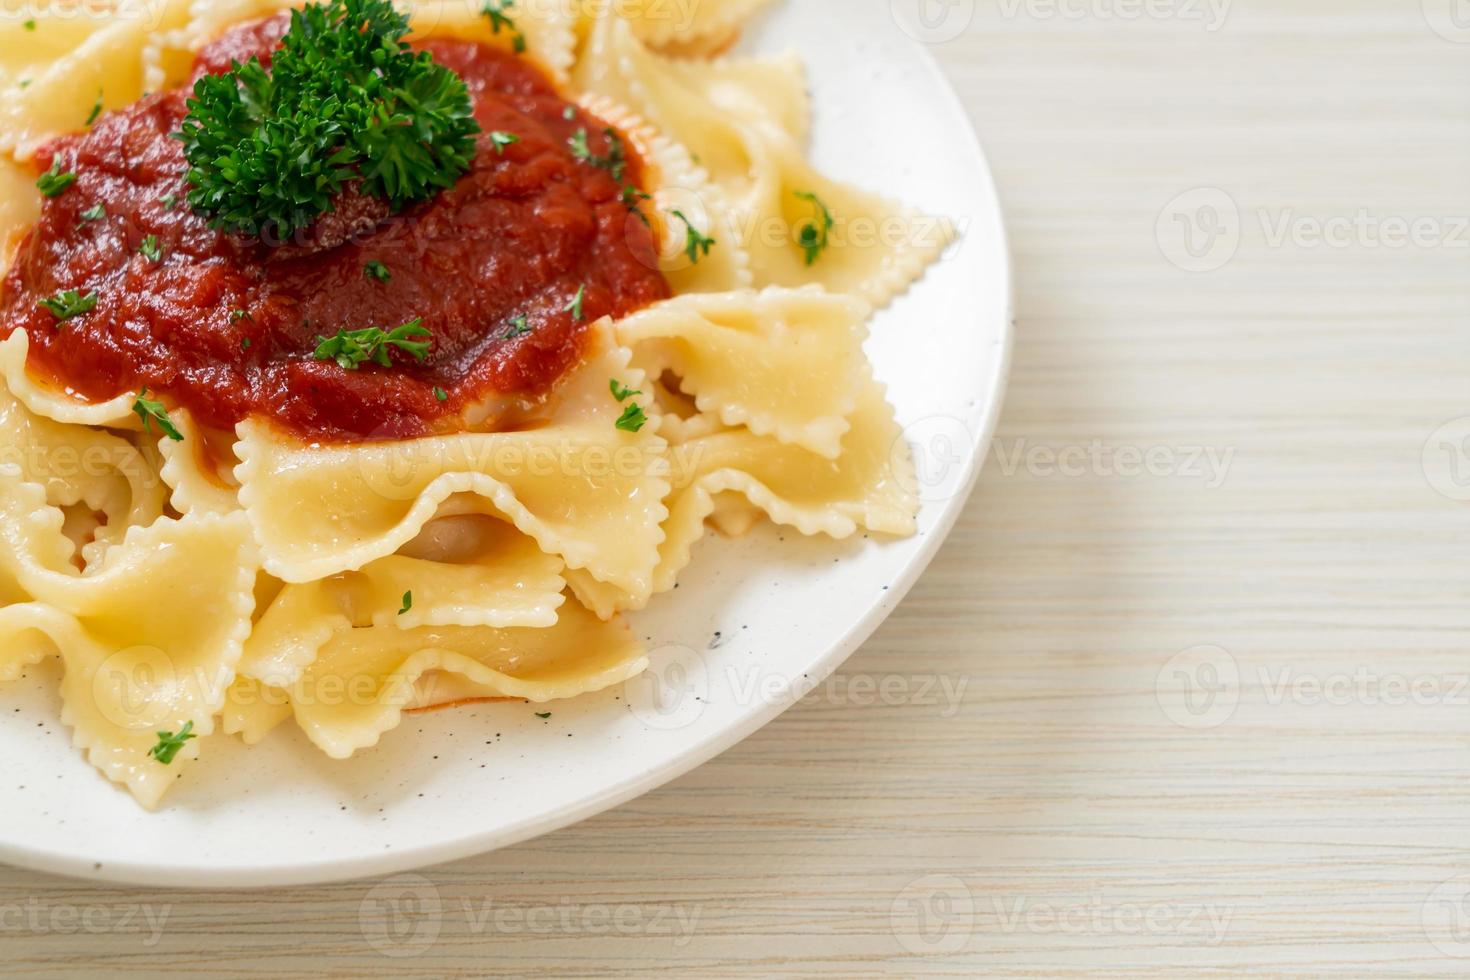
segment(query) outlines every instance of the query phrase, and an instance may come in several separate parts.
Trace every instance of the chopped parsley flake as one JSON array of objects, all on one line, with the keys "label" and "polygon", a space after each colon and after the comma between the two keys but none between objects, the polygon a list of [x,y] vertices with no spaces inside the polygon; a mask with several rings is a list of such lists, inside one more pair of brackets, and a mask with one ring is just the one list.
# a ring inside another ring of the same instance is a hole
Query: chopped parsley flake
[{"label": "chopped parsley flake", "polygon": [[514,51],[518,54],[525,52],[527,47],[525,36],[518,28],[514,20],[506,11],[515,6],[515,0],[487,0],[480,12],[489,19],[493,34],[499,35],[503,27],[511,38]]},{"label": "chopped parsley flake", "polygon": [[651,195],[632,185],[625,185],[621,191],[620,200],[629,211],[634,214],[647,226],[651,227],[648,216],[641,210],[640,203],[651,199]]},{"label": "chopped parsley flake", "polygon": [[615,423],[616,428],[623,431],[634,433],[639,432],[648,421],[647,415],[639,404],[633,403],[626,406],[621,416]]},{"label": "chopped parsley flake", "polygon": [[580,322],[585,319],[584,306],[586,291],[585,284],[579,287],[578,291],[571,301],[564,307],[564,311],[572,314],[574,321]]},{"label": "chopped parsley flake", "polygon": [[387,267],[381,262],[376,260],[366,263],[364,269],[364,274],[385,283],[391,280],[391,274]]},{"label": "chopped parsley flake", "polygon": [[36,185],[47,198],[55,198],[75,182],[76,174],[72,172],[62,172],[60,159],[54,159],[51,168],[37,179]]},{"label": "chopped parsley flake", "polygon": [[530,333],[531,329],[527,315],[519,315],[511,319],[511,326],[504,335],[505,339],[512,339]]},{"label": "chopped parsley flake", "polygon": [[205,75],[196,83],[178,134],[188,163],[189,203],[217,227],[259,235],[268,229],[284,238],[315,221],[348,185],[359,185],[363,193],[386,201],[395,211],[448,189],[471,167],[478,131],[465,81],[426,52],[414,52],[404,40],[410,29],[408,18],[388,0],[320,0],[292,12],[290,25],[267,70],[256,57],[219,75]]},{"label": "chopped parsley flake", "polygon": [[641,391],[631,389],[623,385],[615,378],[610,381],[610,389],[613,396],[620,403],[635,395],[641,394]]},{"label": "chopped parsley flake", "polygon": [[149,755],[163,765],[170,765],[187,741],[198,737],[192,733],[193,723],[190,719],[175,733],[167,731],[160,731],[156,733],[159,740],[149,751]]},{"label": "chopped parsley flake", "polygon": [[405,614],[411,610],[413,602],[413,595],[411,590],[404,593],[402,599],[402,605],[398,613],[400,616]]},{"label": "chopped parsley flake", "polygon": [[148,390],[146,386],[140,392],[133,405],[133,411],[140,419],[145,433],[149,431],[150,423],[156,423],[160,431],[173,441],[184,441],[184,436],[172,422],[162,402],[146,399]]},{"label": "chopped parsley flake", "polygon": [[711,248],[717,243],[714,238],[703,235],[681,211],[676,210],[671,213],[686,225],[686,242],[685,253],[692,264],[697,264],[701,257],[707,256]]},{"label": "chopped parsley flake", "polygon": [[237,322],[242,319],[246,318],[248,314],[246,310],[242,308],[231,309],[230,318],[231,323]]},{"label": "chopped parsley flake", "polygon": [[493,131],[488,135],[498,154],[503,154],[506,147],[516,143],[520,142],[520,137],[508,132],[500,131]]},{"label": "chopped parsley flake", "polygon": [[96,100],[84,124],[90,126],[95,122],[100,115],[103,109],[103,93],[99,90]]},{"label": "chopped parsley flake", "polygon": [[105,206],[99,203],[81,212],[79,216],[83,223],[100,220],[107,216]]},{"label": "chopped parsley flake", "polygon": [[806,265],[811,267],[830,245],[830,234],[834,226],[834,219],[829,209],[815,193],[797,191],[794,195],[800,199],[812,203],[816,211],[816,216],[799,227],[797,242],[804,249]]},{"label": "chopped parsley flake", "polygon": [[35,31],[37,27],[37,21],[34,19],[27,19],[23,24],[24,29],[28,31]]},{"label": "chopped parsley flake", "polygon": [[75,289],[70,289],[58,293],[50,298],[40,301],[38,305],[50,311],[59,323],[92,310],[97,306],[97,296],[95,292],[84,294]]},{"label": "chopped parsley flake", "polygon": [[548,711],[549,712],[535,712],[537,718],[544,719],[549,719],[552,715],[552,713]]},{"label": "chopped parsley flake", "polygon": [[177,195],[170,193],[163,195],[160,199],[166,209],[172,210],[175,206],[177,202]]},{"label": "chopped parsley flake", "polygon": [[148,234],[140,243],[138,251],[144,258],[151,262],[158,262],[162,256],[162,250],[157,236],[153,234]]},{"label": "chopped parsley flake", "polygon": [[571,105],[567,105],[563,111],[563,118],[568,121],[574,121],[577,117],[577,111],[575,107]]},{"label": "chopped parsley flake", "polygon": [[247,350],[251,347],[251,342],[250,338],[246,337],[241,339],[241,350]]},{"label": "chopped parsley flake", "polygon": [[448,399],[448,394],[442,387],[434,386],[433,391],[434,397],[440,402],[446,402]]},{"label": "chopped parsley flake", "polygon": [[332,338],[318,337],[319,343],[313,355],[318,360],[333,360],[345,370],[356,370],[364,363],[371,361],[385,367],[392,367],[389,347],[397,347],[420,361],[424,361],[433,339],[418,341],[414,337],[432,337],[431,332],[422,325],[422,318],[417,318],[387,332],[375,327],[352,331],[340,331]]},{"label": "chopped parsley flake", "polygon": [[602,132],[608,142],[609,148],[607,155],[601,156],[591,150],[588,131],[584,127],[578,129],[568,141],[570,147],[575,158],[595,167],[606,170],[620,183],[623,179],[628,162],[622,139],[612,127],[605,128]]},{"label": "chopped parsley flake", "polygon": [[18,84],[21,89],[25,89],[32,83],[32,79],[22,79]]}]

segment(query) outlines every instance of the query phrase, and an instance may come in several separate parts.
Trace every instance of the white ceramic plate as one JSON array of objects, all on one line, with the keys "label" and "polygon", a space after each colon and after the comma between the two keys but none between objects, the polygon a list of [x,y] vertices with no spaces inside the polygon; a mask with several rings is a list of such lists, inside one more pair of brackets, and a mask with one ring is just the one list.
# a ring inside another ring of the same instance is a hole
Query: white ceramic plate
[{"label": "white ceramic plate", "polygon": [[1001,215],[984,157],[959,101],[905,19],[902,0],[847,0],[839,13],[819,0],[785,0],[741,42],[750,51],[798,51],[809,64],[815,107],[814,160],[826,172],[960,221],[964,237],[912,292],[875,319],[869,351],[918,455],[924,501],[918,536],[904,541],[804,539],[792,531],[766,528],[736,542],[710,536],[699,546],[679,588],[634,621],[655,651],[650,677],[602,695],[553,705],[544,721],[530,704],[487,704],[411,717],[377,747],[343,763],[326,759],[288,724],[252,750],[227,737],[211,738],[208,758],[156,813],[146,813],[84,763],[59,721],[54,667],[0,690],[0,752],[5,819],[0,820],[0,861],[71,875],[156,885],[233,886],[297,884],[389,873],[478,853],[560,828],[653,789],[739,742],[828,675],[865,640],[913,584],[942,542],[972,486],[998,414],[1009,359],[1010,279]]}]

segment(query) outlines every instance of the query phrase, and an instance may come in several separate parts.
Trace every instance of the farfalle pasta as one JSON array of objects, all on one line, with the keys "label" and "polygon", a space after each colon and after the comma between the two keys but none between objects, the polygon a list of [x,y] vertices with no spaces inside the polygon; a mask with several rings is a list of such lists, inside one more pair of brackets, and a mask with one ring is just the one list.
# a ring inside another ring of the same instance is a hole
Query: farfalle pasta
[{"label": "farfalle pasta", "polygon": [[332,759],[370,749],[410,712],[487,699],[540,704],[610,689],[648,668],[643,642],[624,619],[673,589],[708,526],[733,536],[766,519],[806,535],[913,534],[918,506],[907,445],[864,350],[871,312],[907,288],[953,237],[952,227],[823,176],[804,157],[811,115],[800,61],[724,53],[765,1],[459,0],[185,0],[81,9],[59,1],[30,21],[0,23],[0,236],[5,240],[0,344],[0,683],[51,656],[63,662],[62,719],[92,765],[151,808],[225,737],[254,744],[288,721]]}]

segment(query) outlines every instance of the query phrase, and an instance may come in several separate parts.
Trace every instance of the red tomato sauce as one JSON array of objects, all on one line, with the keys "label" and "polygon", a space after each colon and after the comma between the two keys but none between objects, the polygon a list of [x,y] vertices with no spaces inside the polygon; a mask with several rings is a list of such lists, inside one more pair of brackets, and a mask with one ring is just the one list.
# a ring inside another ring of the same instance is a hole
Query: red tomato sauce
[{"label": "red tomato sauce", "polygon": [[[94,401],[149,387],[151,397],[186,408],[204,425],[223,429],[250,415],[265,416],[305,437],[326,440],[409,437],[458,427],[462,410],[483,402],[538,398],[580,360],[589,324],[605,315],[622,316],[670,295],[657,266],[654,233],[623,201],[623,188],[643,182],[643,164],[625,141],[628,165],[622,180],[574,154],[568,140],[585,128],[593,155],[609,154],[606,124],[564,101],[548,78],[527,59],[475,41],[436,39],[416,45],[465,79],[481,131],[474,165],[452,189],[394,215],[379,200],[347,193],[311,228],[283,243],[218,231],[187,206],[186,164],[178,132],[192,87],[153,95],[101,118],[87,132],[58,138],[37,153],[38,174],[57,161],[77,179],[56,198],[45,199],[40,219],[22,239],[0,295],[0,336],[21,328],[29,334],[31,371]],[[417,318],[432,332],[432,347],[423,363],[394,348],[391,369],[368,363],[353,371],[312,356],[321,338],[364,327],[393,328]],[[258,54],[266,64],[288,23],[283,17],[235,29],[199,53],[195,77]],[[39,302],[69,288],[97,295],[96,309],[59,323]],[[148,235],[155,235],[163,256],[155,262],[138,251]],[[520,139],[498,151],[487,134],[509,131]],[[568,307],[585,286],[581,320]],[[366,271],[379,262],[391,277],[385,282]]]}]

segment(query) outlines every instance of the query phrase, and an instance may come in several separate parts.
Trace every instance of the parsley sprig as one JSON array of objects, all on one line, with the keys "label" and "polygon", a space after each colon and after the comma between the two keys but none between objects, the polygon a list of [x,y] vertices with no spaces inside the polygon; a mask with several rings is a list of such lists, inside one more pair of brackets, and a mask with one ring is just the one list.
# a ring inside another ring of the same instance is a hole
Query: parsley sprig
[{"label": "parsley sprig", "polygon": [[183,142],[188,163],[189,203],[217,226],[257,235],[269,229],[284,238],[332,209],[334,198],[353,182],[360,182],[363,193],[386,200],[396,210],[451,186],[471,166],[478,128],[464,81],[425,52],[414,54],[403,39],[409,31],[408,19],[387,0],[325,0],[297,10],[268,71],[256,58],[221,75],[206,75],[197,82],[177,138]]},{"label": "parsley sprig", "polygon": [[609,171],[615,181],[623,182],[628,162],[624,144],[617,131],[610,127],[605,128],[602,132],[608,143],[608,152],[604,155],[597,154],[590,147],[588,130],[582,126],[569,138],[568,143],[575,158],[595,167]]},{"label": "parsley sprig", "polygon": [[163,765],[170,765],[187,741],[197,737],[192,731],[193,723],[190,719],[184,723],[177,733],[166,731],[160,731],[156,733],[159,740],[149,751],[148,755]]},{"label": "parsley sprig", "polygon": [[74,288],[59,292],[50,298],[39,301],[38,305],[50,311],[59,323],[95,309],[98,295],[94,292],[84,294]]},{"label": "parsley sprig", "polygon": [[489,19],[493,34],[499,35],[502,29],[506,30],[511,38],[514,51],[518,54],[526,52],[527,46],[526,38],[507,11],[515,6],[515,0],[487,0],[481,10],[482,15]]},{"label": "parsley sprig", "polygon": [[[392,367],[389,348],[396,347],[411,355],[418,361],[424,360],[432,343],[432,332],[422,325],[422,318],[417,318],[388,332],[376,327],[350,331],[341,330],[332,338],[318,337],[319,344],[313,355],[316,360],[333,360],[345,370],[356,370],[363,364],[370,361],[385,367]],[[415,337],[431,338],[427,340],[414,340]]]},{"label": "parsley sprig", "polygon": [[50,199],[58,196],[75,182],[77,175],[73,172],[65,172],[61,170],[61,162],[59,158],[53,160],[51,168],[37,179],[36,184],[41,193]]},{"label": "parsley sprig", "polygon": [[615,423],[615,427],[620,430],[633,433],[639,432],[647,422],[648,418],[643,408],[638,403],[632,403],[626,406],[621,416]]},{"label": "parsley sprig", "polygon": [[648,217],[642,210],[641,203],[652,199],[650,195],[633,185],[624,185],[620,195],[620,200],[630,213],[636,215],[645,226],[652,227]]},{"label": "parsley sprig", "polygon": [[149,431],[150,423],[156,423],[160,431],[172,441],[183,441],[184,437],[171,420],[162,402],[146,399],[148,389],[145,385],[135,400],[132,411],[139,416],[144,433]]},{"label": "parsley sprig", "polygon": [[703,235],[687,217],[680,210],[674,210],[672,215],[682,221],[686,227],[686,244],[684,252],[691,264],[697,264],[701,257],[708,256],[710,249],[717,243],[715,238]]},{"label": "parsley sprig", "polygon": [[801,224],[798,229],[797,242],[804,249],[806,266],[812,266],[829,246],[831,232],[834,226],[834,218],[827,206],[814,192],[796,191],[795,196],[799,199],[809,202],[814,206],[816,213],[814,218]]},{"label": "parsley sprig", "polygon": [[585,312],[584,307],[586,296],[586,285],[582,284],[571,300],[564,306],[563,311],[572,314],[574,321],[581,322],[585,320]]}]

